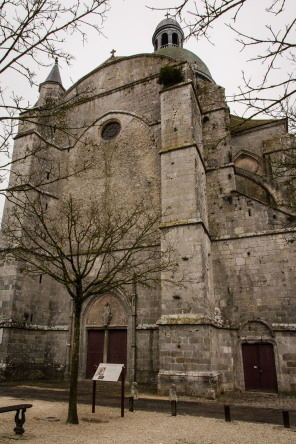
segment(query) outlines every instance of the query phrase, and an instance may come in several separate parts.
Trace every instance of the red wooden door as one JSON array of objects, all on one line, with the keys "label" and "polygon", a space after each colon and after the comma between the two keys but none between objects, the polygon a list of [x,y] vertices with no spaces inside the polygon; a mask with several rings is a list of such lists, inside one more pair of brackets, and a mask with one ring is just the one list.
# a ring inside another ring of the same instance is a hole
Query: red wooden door
[{"label": "red wooden door", "polygon": [[87,357],[86,374],[86,378],[92,378],[95,372],[96,367],[103,361],[104,341],[104,330],[88,330],[88,342]]},{"label": "red wooden door", "polygon": [[[88,344],[87,355],[86,374],[86,378],[92,378],[95,372],[96,367],[103,362],[104,348],[104,340],[105,334],[104,330],[88,330]],[[123,330],[108,330],[108,344],[107,363],[118,363],[127,364],[127,331],[122,329]]]},{"label": "red wooden door", "polygon": [[127,330],[109,330],[108,357],[108,362],[111,363],[125,364],[126,367],[127,355]]},{"label": "red wooden door", "polygon": [[243,362],[245,381],[245,386],[246,390],[254,390],[270,392],[277,392],[277,381],[275,364],[273,348],[272,344],[264,343],[256,343],[254,344],[243,344],[242,347]]}]

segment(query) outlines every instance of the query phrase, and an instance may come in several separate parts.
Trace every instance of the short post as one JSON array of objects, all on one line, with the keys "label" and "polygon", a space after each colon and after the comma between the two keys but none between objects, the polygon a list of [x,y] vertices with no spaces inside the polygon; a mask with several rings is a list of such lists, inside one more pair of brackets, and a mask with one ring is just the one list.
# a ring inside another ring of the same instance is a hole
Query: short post
[{"label": "short post", "polygon": [[169,395],[171,406],[172,417],[173,416],[177,416],[177,400],[176,385],[174,384],[172,384],[170,390]]},{"label": "short post", "polygon": [[124,417],[124,391],[125,375],[125,366],[123,366],[122,369],[121,378],[122,382],[121,393],[121,417]]},{"label": "short post", "polygon": [[290,422],[289,415],[289,411],[282,411],[283,421],[284,427],[286,428],[290,428]]},{"label": "short post", "polygon": [[132,412],[134,411],[134,399],[131,395],[129,398],[129,411]]},{"label": "short post", "polygon": [[92,399],[92,413],[95,413],[95,409],[96,393],[96,382],[97,381],[93,380],[93,384]]},{"label": "short post", "polygon": [[231,422],[230,407],[229,405],[224,405],[225,421],[227,422]]},{"label": "short post", "polygon": [[137,400],[138,398],[138,393],[137,384],[136,382],[132,382],[131,385],[131,395],[129,399],[129,411],[133,412],[134,410],[134,400]]}]

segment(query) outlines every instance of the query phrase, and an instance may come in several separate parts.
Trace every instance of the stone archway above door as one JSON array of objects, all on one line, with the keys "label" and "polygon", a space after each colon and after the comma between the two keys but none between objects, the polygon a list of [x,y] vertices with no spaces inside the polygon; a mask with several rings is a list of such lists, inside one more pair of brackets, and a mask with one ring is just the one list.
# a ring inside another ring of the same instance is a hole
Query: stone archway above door
[{"label": "stone archway above door", "polygon": [[86,378],[91,378],[98,365],[103,362],[127,364],[127,327],[128,321],[126,308],[122,302],[115,296],[111,294],[105,294],[97,299],[90,307],[86,317],[87,346],[86,361]]},{"label": "stone archway above door", "polygon": [[86,322],[86,327],[120,327],[127,326],[127,316],[125,308],[118,298],[111,294],[107,294],[102,296],[94,302],[89,311]]},{"label": "stone archway above door", "polygon": [[261,340],[261,341],[266,340],[270,340],[274,338],[274,333],[270,325],[266,322],[260,319],[252,319],[254,320],[249,320],[242,323],[238,331],[238,337],[242,340],[252,340],[256,341]]}]

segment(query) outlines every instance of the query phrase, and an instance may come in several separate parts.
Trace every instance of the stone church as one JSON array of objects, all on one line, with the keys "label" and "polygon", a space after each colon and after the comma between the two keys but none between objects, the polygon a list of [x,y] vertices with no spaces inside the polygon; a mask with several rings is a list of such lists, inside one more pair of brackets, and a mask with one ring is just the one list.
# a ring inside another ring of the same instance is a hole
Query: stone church
[{"label": "stone church", "polygon": [[[173,18],[166,18],[156,27],[152,40],[155,52],[124,57],[112,56],[68,89],[64,90],[57,63],[41,85],[36,110],[50,100],[60,103],[70,102],[77,93],[87,89],[92,94],[80,98],[66,115],[67,123],[79,128],[88,128],[86,137],[91,141],[88,149],[77,144],[57,155],[67,167],[89,159],[93,166],[91,170],[70,180],[72,195],[101,198],[103,191],[108,197],[132,203],[140,195],[148,196],[162,218],[159,228],[161,250],[171,243],[179,270],[191,278],[184,285],[162,284],[155,288],[127,288],[91,298],[83,306],[81,322],[80,378],[91,378],[99,362],[126,363],[128,381],[157,385],[159,393],[166,393],[173,382],[178,393],[213,397],[226,390],[254,390],[270,392],[296,392],[296,273],[296,248],[292,193],[283,176],[278,174],[279,164],[295,147],[294,137],[288,133],[287,120],[249,120],[230,115],[223,88],[215,83],[214,75],[197,55],[183,48],[184,34],[179,24]],[[0,379],[63,378],[69,375],[73,331],[71,301],[64,289],[47,276],[32,277],[25,275],[19,264],[1,259],[0,275]],[[43,130],[48,132],[48,124],[37,128],[30,120],[21,122],[15,140],[14,155],[20,155],[35,144]],[[160,69],[168,65],[182,69],[184,80],[167,87],[158,83]],[[65,185],[57,183],[55,187],[60,197],[65,191]],[[26,159],[26,169],[34,168],[34,158]],[[3,218],[10,209],[7,201]]]}]

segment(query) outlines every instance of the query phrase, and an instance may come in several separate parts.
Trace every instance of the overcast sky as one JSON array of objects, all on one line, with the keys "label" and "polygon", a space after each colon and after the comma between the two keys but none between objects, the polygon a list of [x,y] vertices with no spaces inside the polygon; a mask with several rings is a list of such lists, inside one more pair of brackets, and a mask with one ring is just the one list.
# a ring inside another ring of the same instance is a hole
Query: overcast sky
[{"label": "overcast sky", "polygon": [[[94,30],[88,29],[87,42],[83,44],[77,36],[67,38],[66,48],[75,58],[70,67],[60,60],[60,70],[64,88],[68,88],[79,79],[94,69],[110,57],[110,51],[114,49],[116,56],[125,56],[153,52],[152,41],[152,35],[158,23],[165,18],[165,11],[151,10],[147,7],[163,8],[179,4],[182,0],[110,0],[111,8],[102,27],[102,35],[98,35]],[[216,83],[225,88],[227,97],[233,95],[242,83],[242,70],[246,72],[247,77],[260,78],[260,73],[265,68],[259,64],[247,63],[248,59],[257,55],[258,51],[257,46],[245,51],[241,51],[242,47],[235,39],[234,33],[224,24],[231,21],[231,15],[214,24],[211,34],[211,44],[205,37],[198,41],[193,37],[184,43],[184,47],[195,53],[206,63]],[[236,24],[242,31],[256,35],[262,33],[266,25],[271,24],[278,30],[283,28],[288,18],[295,16],[295,0],[286,0],[286,12],[277,16],[264,13],[265,7],[270,4],[273,0],[248,0],[238,17]],[[35,103],[38,97],[38,86],[30,87],[20,79],[15,77],[12,71],[1,77],[2,83],[16,94],[23,97],[29,101],[31,105]],[[273,77],[281,78],[282,73],[292,72],[292,68],[287,61],[281,60],[281,64],[273,73]],[[51,67],[39,67],[36,72],[36,83],[39,84],[45,80],[50,71]],[[243,114],[243,108],[230,103],[231,113]],[[191,0],[190,5],[192,6],[195,0]],[[185,22],[180,24],[185,28]],[[191,17],[188,13],[187,19]]]},{"label": "overcast sky", "polygon": [[[71,67],[61,66],[61,75],[66,88],[81,77],[102,63],[109,57],[112,49],[116,50],[115,56],[125,56],[142,53],[153,53],[152,36],[158,23],[165,18],[165,11],[150,10],[146,6],[162,8],[175,5],[178,0],[111,0],[111,9],[108,13],[102,31],[104,35],[99,36],[93,32],[89,32],[88,41],[83,47],[78,41],[75,51],[75,60]],[[240,84],[242,66],[239,61],[243,62],[243,58],[240,52],[240,47],[234,40],[233,34],[222,24],[212,31],[212,44],[205,39],[198,41],[193,37],[184,43],[184,47],[190,50],[200,57],[207,65],[216,83],[229,89],[228,94],[231,95],[234,90],[234,85]],[[68,50],[72,49],[70,44]]]},{"label": "overcast sky", "polygon": [[[93,32],[89,32],[88,41],[84,46],[78,40],[73,44],[71,40],[68,48],[75,56],[72,66],[61,66],[61,75],[66,88],[110,57],[110,52],[113,48],[118,56],[124,56],[136,54],[153,52],[151,38],[158,23],[165,18],[165,11],[152,11],[146,6],[162,8],[178,4],[182,0],[111,0],[111,9],[108,13],[102,31],[104,35],[100,36]],[[258,51],[257,47],[241,52],[242,47],[235,39],[234,33],[223,24],[227,21],[231,22],[231,15],[223,18],[219,24],[215,24],[211,33],[211,43],[204,38],[198,41],[193,37],[184,43],[184,47],[192,51],[206,63],[215,81],[226,89],[226,95],[231,96],[242,82],[242,69],[246,72],[249,77],[259,76],[260,69],[265,69],[258,62],[257,65],[246,63],[248,59],[257,55]],[[295,16],[295,0],[287,0],[287,13],[276,16],[264,13],[264,9],[272,0],[249,0],[238,17],[237,24],[244,32],[259,35],[266,25],[270,24],[278,30],[284,27],[287,17]],[[285,63],[284,67],[280,65],[273,75],[280,77],[282,70],[288,71],[293,69]],[[40,82],[44,80],[48,73],[48,69],[39,72]],[[230,105],[232,112],[243,113],[242,108]],[[261,9],[257,4],[261,3]],[[188,13],[187,18],[191,18]]]},{"label": "overcast sky", "polygon": [[[66,49],[74,55],[75,59],[70,67],[60,62],[61,77],[65,88],[68,88],[80,78],[104,62],[109,56],[112,49],[116,50],[116,56],[126,56],[136,54],[153,52],[151,38],[158,23],[165,18],[165,11],[152,11],[146,6],[162,8],[178,4],[182,0],[110,0],[111,8],[103,25],[101,36],[92,30],[88,30],[88,41],[83,45],[79,38],[68,37]],[[241,52],[241,45],[235,41],[234,33],[223,24],[227,21],[231,22],[231,16],[223,18],[219,24],[215,24],[211,32],[212,44],[204,38],[198,41],[193,37],[184,43],[184,47],[190,50],[200,57],[207,65],[215,81],[226,89],[226,95],[231,96],[242,82],[241,71],[245,70],[248,76],[259,76],[260,66],[245,63],[249,58],[257,54],[257,48]],[[237,23],[243,31],[257,34],[264,26],[273,22],[278,29],[283,28],[285,23],[285,15],[274,17],[270,14],[263,14],[264,8],[273,0],[249,0],[239,16]],[[9,85],[16,92],[33,103],[38,99],[38,87],[23,87],[18,80]],[[50,67],[37,69],[37,83],[43,82],[50,71]],[[295,16],[295,0],[287,0],[287,15]],[[243,109],[230,104],[231,111],[242,115]],[[277,70],[274,74],[280,76],[282,70]],[[289,66],[284,66],[284,71],[291,70]],[[10,78],[6,79],[10,83]]]}]

